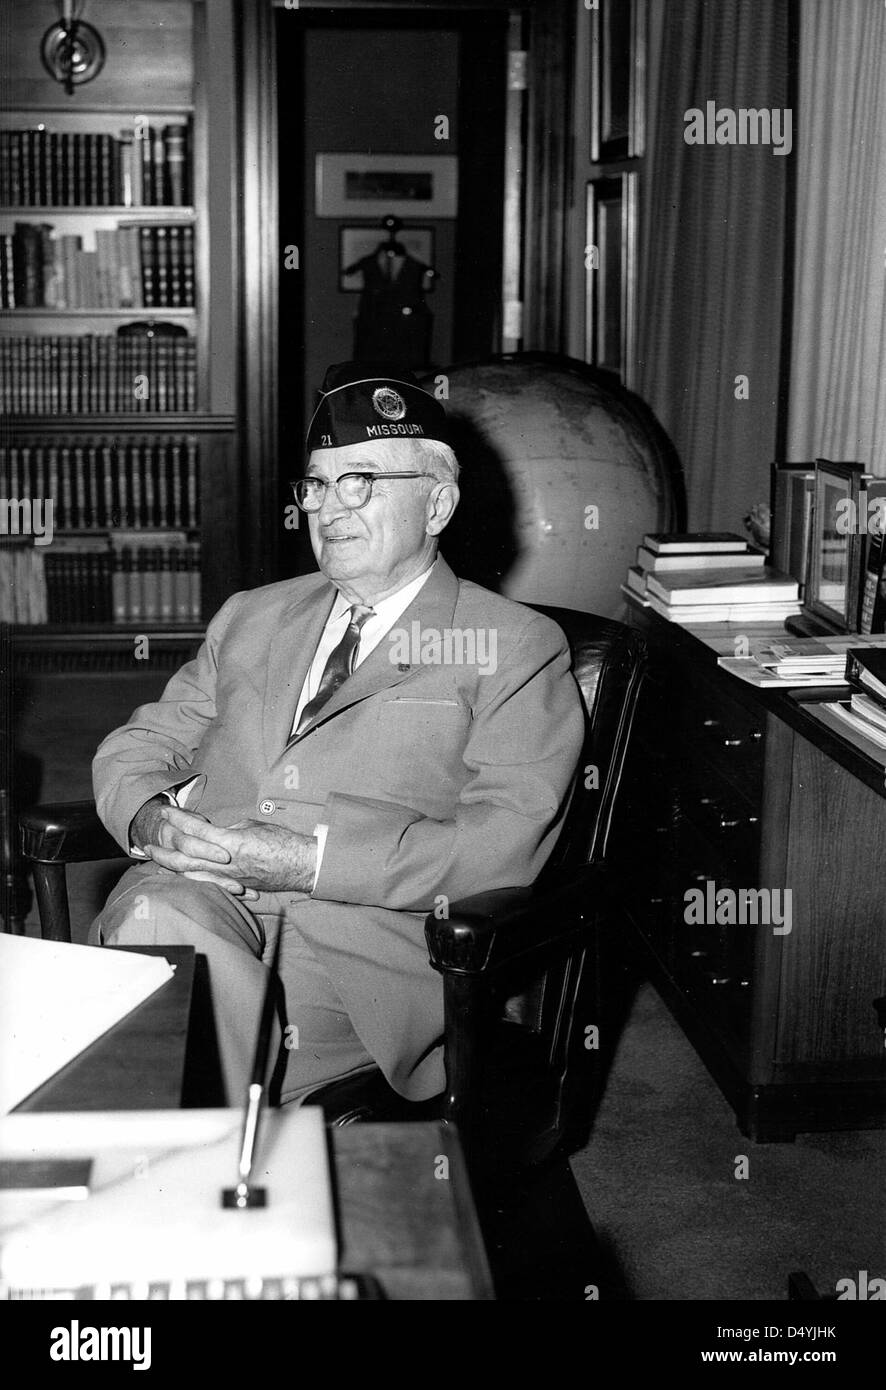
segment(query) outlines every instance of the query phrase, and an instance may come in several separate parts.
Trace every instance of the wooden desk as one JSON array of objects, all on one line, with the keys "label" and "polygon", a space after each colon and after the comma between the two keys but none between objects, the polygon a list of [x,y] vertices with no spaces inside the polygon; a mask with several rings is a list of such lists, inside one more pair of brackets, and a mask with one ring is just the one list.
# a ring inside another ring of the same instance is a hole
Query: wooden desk
[{"label": "wooden desk", "polygon": [[[396,1124],[358,1124],[329,1130],[342,1268],[349,1273],[375,1275],[389,1300],[483,1300],[493,1298],[491,1280],[459,1142],[454,1131],[434,1121]],[[175,977],[18,1107],[19,1111],[106,1110],[177,1108],[181,1102],[195,957],[192,947],[139,947],[143,953],[165,955],[176,967]]]},{"label": "wooden desk", "polygon": [[[628,813],[615,829],[615,852],[622,867],[625,901],[649,973],[735,1110],[742,1131],[757,1140],[791,1139],[798,1131],[883,1126],[886,1121],[886,1054],[875,1001],[886,993],[886,953],[882,948],[886,913],[886,792],[882,769],[820,724],[787,692],[756,689],[718,668],[716,655],[699,637],[640,608],[628,615],[650,641],[651,663],[622,803]],[[792,930],[777,935],[769,924],[686,924],[686,893],[712,882],[719,888],[792,890]]]},{"label": "wooden desk", "polygon": [[456,1134],[437,1121],[355,1124],[330,1130],[341,1244],[341,1268],[350,1273],[372,1272],[381,1281],[389,1300],[484,1300],[493,1298],[491,1280],[461,1150]]}]

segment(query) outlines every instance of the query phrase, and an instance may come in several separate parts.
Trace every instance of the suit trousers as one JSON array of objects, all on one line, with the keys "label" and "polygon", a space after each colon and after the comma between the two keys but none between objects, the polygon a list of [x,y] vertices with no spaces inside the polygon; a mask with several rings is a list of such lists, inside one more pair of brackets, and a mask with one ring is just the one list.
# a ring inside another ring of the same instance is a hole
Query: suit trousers
[{"label": "suit trousers", "polygon": [[125,873],[90,928],[89,941],[95,945],[191,945],[208,959],[211,998],[228,1104],[239,1105],[250,1081],[260,1012],[278,933],[282,933],[278,966],[280,984],[268,1068],[281,1103],[296,1101],[327,1082],[371,1068],[373,1060],[356,1034],[341,999],[319,961],[299,934],[296,921],[252,913],[246,905],[215,884],[187,878],[154,865],[138,865]]}]

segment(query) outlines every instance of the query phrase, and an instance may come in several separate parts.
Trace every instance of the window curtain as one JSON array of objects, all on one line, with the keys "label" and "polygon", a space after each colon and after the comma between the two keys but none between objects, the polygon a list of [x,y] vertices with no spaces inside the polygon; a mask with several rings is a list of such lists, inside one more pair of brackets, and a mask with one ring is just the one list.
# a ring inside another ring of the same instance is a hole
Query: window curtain
[{"label": "window curtain", "polygon": [[690,528],[742,530],[742,519],[753,503],[769,500],[769,464],[775,455],[778,419],[788,167],[797,154],[774,155],[772,145],[687,145],[685,112],[714,100],[718,109],[787,107],[789,5],[783,0],[649,0],[649,142],[642,179],[636,387],[672,437],[685,468]]},{"label": "window curtain", "polygon": [[827,458],[862,461],[874,473],[886,477],[886,101],[886,7],[875,0],[802,0],[800,11],[800,68],[796,258],[787,453],[793,459]]}]

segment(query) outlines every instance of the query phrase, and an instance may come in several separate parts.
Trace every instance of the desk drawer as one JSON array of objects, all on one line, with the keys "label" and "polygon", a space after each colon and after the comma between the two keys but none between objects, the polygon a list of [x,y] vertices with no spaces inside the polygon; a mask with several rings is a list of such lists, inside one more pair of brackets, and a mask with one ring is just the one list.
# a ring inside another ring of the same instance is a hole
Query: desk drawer
[{"label": "desk drawer", "polygon": [[762,710],[749,708],[724,692],[725,676],[721,676],[716,686],[698,672],[693,672],[691,681],[687,685],[684,713],[684,740],[694,760],[700,755],[756,805],[761,801],[763,783],[765,719]]},{"label": "desk drawer", "polygon": [[681,776],[679,801],[681,814],[715,850],[717,858],[727,860],[731,876],[737,875],[742,886],[754,883],[758,871],[760,835],[760,816],[757,808],[723,779],[718,779],[704,763],[697,763],[686,768]]}]

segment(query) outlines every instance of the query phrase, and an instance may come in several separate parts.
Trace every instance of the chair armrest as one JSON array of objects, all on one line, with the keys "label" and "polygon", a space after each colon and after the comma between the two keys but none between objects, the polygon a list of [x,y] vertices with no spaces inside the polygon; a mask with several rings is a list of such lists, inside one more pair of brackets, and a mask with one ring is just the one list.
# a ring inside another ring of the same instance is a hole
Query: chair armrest
[{"label": "chair armrest", "polygon": [[432,913],[426,917],[425,934],[432,967],[446,975],[473,976],[485,974],[523,956],[527,956],[566,939],[586,925],[586,919],[609,901],[611,876],[603,861],[585,866],[562,881],[533,887],[500,889],[469,896],[450,904],[448,918],[440,920]]},{"label": "chair armrest", "polygon": [[125,857],[125,853],[105,828],[98,816],[94,802],[84,801],[46,804],[35,807],[21,814],[19,818],[23,854],[30,860],[46,863],[67,863]]}]

